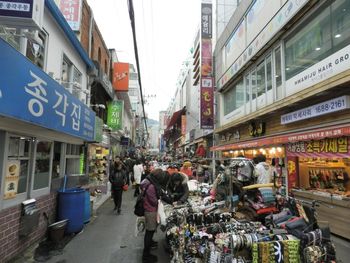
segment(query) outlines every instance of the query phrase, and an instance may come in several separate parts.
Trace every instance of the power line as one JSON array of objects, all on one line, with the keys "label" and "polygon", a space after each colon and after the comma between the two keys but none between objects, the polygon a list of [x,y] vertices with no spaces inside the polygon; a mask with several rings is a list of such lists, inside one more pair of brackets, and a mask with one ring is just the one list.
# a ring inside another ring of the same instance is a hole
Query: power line
[{"label": "power line", "polygon": [[148,138],[148,131],[146,117],[145,111],[143,94],[142,90],[141,77],[141,73],[140,69],[138,51],[137,42],[135,24],[135,19],[134,12],[133,1],[132,0],[128,0],[128,6],[129,14],[131,25],[133,36],[134,49],[135,55],[136,65],[138,73],[138,82],[140,87],[141,101],[143,111],[144,121],[146,132],[147,140]]}]

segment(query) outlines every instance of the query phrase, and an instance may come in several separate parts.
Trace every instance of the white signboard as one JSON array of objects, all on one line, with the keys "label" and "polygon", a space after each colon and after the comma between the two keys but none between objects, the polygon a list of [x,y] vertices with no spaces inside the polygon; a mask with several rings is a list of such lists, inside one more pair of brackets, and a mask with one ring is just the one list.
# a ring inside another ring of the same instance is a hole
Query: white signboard
[{"label": "white signboard", "polygon": [[347,96],[343,96],[323,102],[318,104],[289,113],[281,116],[281,124],[286,124],[295,122],[306,119],[312,118],[323,115],[339,111],[350,108],[350,96],[346,95]]},{"label": "white signboard", "polygon": [[323,81],[344,71],[350,68],[350,44],[348,46],[340,50],[328,57],[307,69],[290,79],[286,81],[286,96],[289,96],[298,92],[306,88],[314,85]]}]

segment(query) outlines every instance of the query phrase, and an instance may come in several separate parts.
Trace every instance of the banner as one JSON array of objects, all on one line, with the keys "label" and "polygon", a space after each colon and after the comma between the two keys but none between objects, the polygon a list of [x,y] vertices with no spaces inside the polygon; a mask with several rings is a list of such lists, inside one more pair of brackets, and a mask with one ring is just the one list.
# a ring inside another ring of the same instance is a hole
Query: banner
[{"label": "banner", "polygon": [[123,101],[117,100],[118,101],[113,101],[108,104],[108,110],[107,121],[107,125],[113,130],[111,131],[121,130],[123,126],[122,123],[122,119],[124,103]]},{"label": "banner", "polygon": [[202,78],[201,83],[200,109],[201,110],[200,117],[200,128],[203,129],[213,129],[214,127],[214,93],[213,82],[213,78]]},{"label": "banner", "polygon": [[181,118],[181,134],[184,135],[186,134],[186,115],[182,115]]},{"label": "banner", "polygon": [[115,91],[123,91],[127,92],[128,91],[129,83],[129,63],[122,63],[118,62],[113,64],[113,79],[112,84]]},{"label": "banner", "polygon": [[214,129],[214,98],[213,71],[212,62],[213,64],[212,53],[212,6],[211,2],[203,1],[201,5],[201,49],[200,53],[201,59],[201,64],[200,95],[200,129]]},{"label": "banner", "polygon": [[201,30],[202,38],[212,38],[212,4],[210,3],[202,3],[201,8]]},{"label": "banner", "polygon": [[95,134],[94,138],[96,142],[102,142],[103,126],[103,120],[100,118],[96,116],[95,119]]},{"label": "banner", "polygon": [[80,31],[82,7],[82,1],[80,0],[55,0],[56,3],[60,9],[63,15],[73,31]]}]

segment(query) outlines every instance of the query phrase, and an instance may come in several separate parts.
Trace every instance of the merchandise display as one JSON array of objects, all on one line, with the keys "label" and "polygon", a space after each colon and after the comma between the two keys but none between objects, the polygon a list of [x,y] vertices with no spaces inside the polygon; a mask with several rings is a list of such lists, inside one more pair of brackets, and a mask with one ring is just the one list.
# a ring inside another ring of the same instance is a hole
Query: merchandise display
[{"label": "merchandise display", "polygon": [[105,148],[98,146],[99,147],[94,146],[90,146],[89,151],[89,157],[88,161],[89,165],[89,177],[90,183],[97,184],[102,184],[106,182],[108,177],[107,168],[108,170],[108,164],[107,162],[109,154],[109,150]]},{"label": "merchandise display", "polygon": [[[251,165],[245,160],[238,162],[232,162],[229,170],[220,173],[213,185],[202,184],[198,183],[193,187],[187,203],[180,206],[163,205],[166,218],[166,225],[162,228],[165,232],[168,249],[171,255],[171,262],[182,263],[190,263],[195,262],[202,263],[250,262],[254,263],[287,262],[291,263],[308,262],[333,262],[335,258],[335,251],[330,239],[329,229],[320,228],[317,223],[317,219],[315,215],[315,203],[310,203],[287,197],[276,201],[276,191],[273,185],[266,185],[250,186],[245,190],[243,186],[247,181],[243,182],[237,179],[236,168],[241,168],[245,165]],[[252,210],[258,215],[253,220],[250,214]],[[250,174],[239,178],[255,178]],[[247,200],[247,192],[251,191],[255,194],[248,194]],[[240,169],[240,171],[249,171],[249,169]]]}]

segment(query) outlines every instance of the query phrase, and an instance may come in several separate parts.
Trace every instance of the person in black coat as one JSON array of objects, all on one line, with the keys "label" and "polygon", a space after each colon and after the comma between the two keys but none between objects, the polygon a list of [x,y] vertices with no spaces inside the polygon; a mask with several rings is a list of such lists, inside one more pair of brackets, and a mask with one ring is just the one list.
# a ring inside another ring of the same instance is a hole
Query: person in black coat
[{"label": "person in black coat", "polygon": [[109,179],[110,182],[112,186],[112,194],[115,206],[113,210],[117,210],[117,213],[120,214],[121,212],[122,197],[123,191],[123,186],[127,184],[127,175],[125,170],[121,161],[117,158],[114,163],[113,167],[110,172]]},{"label": "person in black coat", "polygon": [[189,194],[189,189],[187,184],[188,180],[188,178],[186,174],[180,173],[175,173],[170,177],[170,181],[167,187],[167,191],[168,193],[171,197],[174,205],[178,204],[182,204],[186,202],[188,198]]}]

